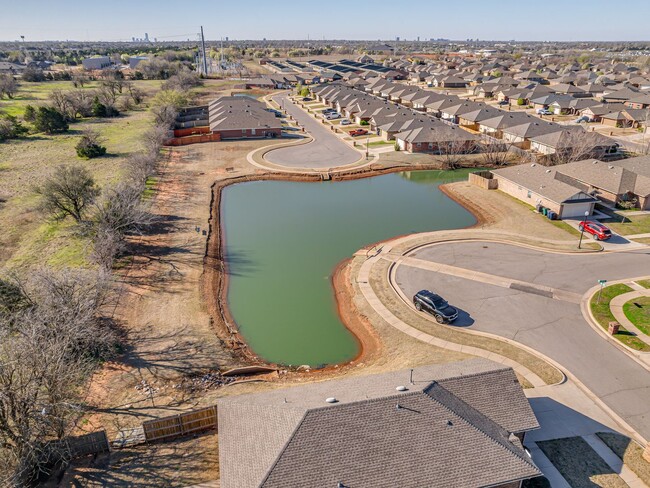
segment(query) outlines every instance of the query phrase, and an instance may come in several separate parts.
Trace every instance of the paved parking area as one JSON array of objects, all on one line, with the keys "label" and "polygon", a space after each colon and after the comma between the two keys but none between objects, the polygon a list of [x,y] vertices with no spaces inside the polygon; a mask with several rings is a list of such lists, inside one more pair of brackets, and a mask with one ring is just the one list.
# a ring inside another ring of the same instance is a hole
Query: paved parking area
[{"label": "paved parking area", "polygon": [[350,165],[362,159],[362,154],[352,148],[344,142],[327,126],[316,120],[288,99],[286,94],[280,94],[271,98],[280,105],[314,138],[313,142],[302,145],[279,148],[266,153],[264,158],[274,164],[296,168],[324,169],[339,166]]},{"label": "paved parking area", "polygon": [[490,283],[483,277],[432,271],[407,260],[397,268],[396,281],[407,297],[424,288],[438,292],[461,310],[461,315],[453,326],[471,328],[510,338],[527,345],[552,358],[574,374],[590,389],[645,437],[650,439],[650,372],[595,332],[582,316],[579,304],[569,300],[555,298],[539,292],[539,287],[549,287],[561,294],[583,294],[597,284],[598,279],[612,280],[636,277],[650,271],[650,251],[640,251],[604,254],[567,254],[549,253],[505,244],[473,242],[462,242],[428,246],[408,256],[433,263],[439,263],[532,284],[531,290],[521,286],[515,289]]}]

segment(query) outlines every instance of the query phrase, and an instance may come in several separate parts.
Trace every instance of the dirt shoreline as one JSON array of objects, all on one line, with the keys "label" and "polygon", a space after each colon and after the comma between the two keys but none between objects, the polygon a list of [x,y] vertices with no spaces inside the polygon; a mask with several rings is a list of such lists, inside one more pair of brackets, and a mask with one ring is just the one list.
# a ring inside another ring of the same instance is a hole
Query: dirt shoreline
[{"label": "dirt shoreline", "polygon": [[476,218],[477,222],[471,226],[466,227],[467,229],[476,228],[495,223],[495,219],[483,210],[480,206],[457,193],[449,186],[451,184],[444,184],[439,186],[440,191],[452,200],[459,204],[469,212]]},{"label": "dirt shoreline", "polygon": [[[286,369],[284,365],[268,362],[257,356],[241,335],[227,305],[228,279],[228,268],[224,253],[225,245],[220,209],[223,190],[227,187],[239,183],[258,181],[283,181],[316,182],[326,181],[322,175],[327,174],[331,181],[344,181],[366,178],[404,171],[439,170],[438,165],[411,165],[401,164],[388,167],[379,167],[372,165],[357,169],[351,168],[336,172],[307,174],[301,173],[282,173],[270,172],[234,177],[213,182],[211,190],[210,215],[208,222],[208,235],[203,262],[203,270],[200,284],[202,297],[210,317],[210,323],[220,340],[245,364],[262,365]],[[379,354],[383,346],[378,334],[367,318],[358,313],[354,303],[354,292],[351,285],[348,265],[352,258],[346,258],[334,268],[331,280],[339,317],[344,326],[350,331],[360,345],[359,352],[353,359],[337,364],[332,364],[317,370],[311,370],[309,374],[340,372],[353,365],[369,362]],[[368,246],[369,249],[379,243],[375,243]],[[449,196],[448,192],[445,188],[444,193]],[[477,215],[477,220],[483,218]]]}]

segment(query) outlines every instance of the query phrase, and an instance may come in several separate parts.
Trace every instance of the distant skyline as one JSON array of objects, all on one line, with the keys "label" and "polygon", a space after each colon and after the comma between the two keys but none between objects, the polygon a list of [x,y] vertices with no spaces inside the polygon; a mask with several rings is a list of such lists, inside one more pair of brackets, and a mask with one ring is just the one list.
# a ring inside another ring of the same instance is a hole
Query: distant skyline
[{"label": "distant skyline", "polygon": [[26,41],[59,40],[98,41],[130,41],[132,37],[141,38],[148,32],[149,38],[168,41],[195,40],[201,24],[208,40],[215,40],[228,36],[230,40],[247,39],[306,39],[393,40],[397,37],[410,40],[431,38],[536,41],[637,41],[650,40],[650,0],[630,0],[619,2],[599,0],[546,0],[542,2],[523,2],[519,0],[501,0],[493,2],[482,0],[449,1],[431,0],[357,2],[346,0],[324,0],[313,2],[274,2],[255,0],[244,2],[145,0],[112,0],[108,2],[72,0],[0,0],[1,23],[0,41],[20,40],[22,34]]}]

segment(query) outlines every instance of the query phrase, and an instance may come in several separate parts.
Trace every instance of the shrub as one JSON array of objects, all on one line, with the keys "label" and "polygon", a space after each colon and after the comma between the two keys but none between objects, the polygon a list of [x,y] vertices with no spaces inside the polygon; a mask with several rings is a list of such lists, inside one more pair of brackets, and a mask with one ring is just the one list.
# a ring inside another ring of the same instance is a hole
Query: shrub
[{"label": "shrub", "polygon": [[25,128],[15,116],[5,115],[0,117],[0,141],[18,138],[27,133],[27,128]]},{"label": "shrub", "polygon": [[69,128],[69,126],[65,116],[60,112],[54,108],[48,107],[39,107],[34,122],[35,127],[40,132],[45,132],[50,134],[60,132],[66,132]]},{"label": "shrub", "polygon": [[87,207],[95,201],[100,191],[90,173],[83,166],[67,166],[63,165],[58,167],[54,173],[37,192],[41,197],[40,207],[45,212],[52,215],[55,219],[60,220],[68,216],[73,217],[75,221],[81,222]]},{"label": "shrub", "polygon": [[25,121],[32,122],[35,120],[36,116],[36,111],[33,106],[29,105],[26,105],[23,117]]},{"label": "shrub", "polygon": [[369,124],[369,122],[365,120],[362,120],[360,123],[361,126],[368,126]]},{"label": "shrub", "polygon": [[46,80],[44,73],[41,69],[35,68],[27,68],[23,71],[22,78],[23,81],[32,82],[41,82]]},{"label": "shrub", "polygon": [[517,101],[517,105],[520,106],[526,105],[525,104],[525,100],[522,98],[518,98]]},{"label": "shrub", "polygon": [[91,110],[93,117],[106,117],[108,112],[107,107],[99,101],[97,97],[94,98],[92,105]]},{"label": "shrub", "polygon": [[106,154],[106,147],[102,146],[102,141],[98,133],[90,130],[85,132],[76,147],[76,152],[79,157],[87,159],[91,159]]}]

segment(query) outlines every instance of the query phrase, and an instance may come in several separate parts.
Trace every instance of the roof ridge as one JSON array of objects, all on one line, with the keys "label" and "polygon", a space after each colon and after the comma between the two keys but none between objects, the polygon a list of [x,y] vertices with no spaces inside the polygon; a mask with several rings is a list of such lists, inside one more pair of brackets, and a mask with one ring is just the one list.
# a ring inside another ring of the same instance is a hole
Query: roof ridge
[{"label": "roof ridge", "polygon": [[459,412],[456,411],[448,405],[433,397],[428,393],[433,387],[437,386],[464,406],[465,406],[479,417],[485,420],[496,427],[496,429],[508,433],[508,435],[512,434],[499,425],[490,418],[480,412],[447,389],[439,383],[435,381],[426,389],[422,392],[429,397],[433,401],[437,403],[464,421],[478,432],[482,434],[491,441],[514,455],[528,465],[538,469],[536,465],[529,459],[522,456],[510,441],[502,442],[482,429],[472,422]]}]

